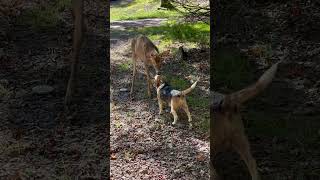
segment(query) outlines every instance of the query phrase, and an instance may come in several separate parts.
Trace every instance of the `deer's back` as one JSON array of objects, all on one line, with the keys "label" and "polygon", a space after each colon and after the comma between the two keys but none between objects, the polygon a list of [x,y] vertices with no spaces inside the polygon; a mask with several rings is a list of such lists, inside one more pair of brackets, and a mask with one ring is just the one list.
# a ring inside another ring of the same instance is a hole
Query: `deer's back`
[{"label": "deer's back", "polygon": [[132,40],[131,46],[132,48],[132,53],[134,53],[139,59],[144,58],[145,58],[146,55],[150,53],[157,52],[158,54],[158,49],[148,37],[141,35],[133,39]]}]

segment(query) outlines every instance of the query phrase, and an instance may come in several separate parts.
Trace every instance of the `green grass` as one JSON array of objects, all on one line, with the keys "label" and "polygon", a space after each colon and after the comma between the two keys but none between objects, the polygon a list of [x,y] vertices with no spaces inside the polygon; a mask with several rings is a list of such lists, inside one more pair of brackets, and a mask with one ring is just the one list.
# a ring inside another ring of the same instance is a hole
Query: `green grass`
[{"label": "green grass", "polygon": [[120,71],[121,71],[125,72],[130,70],[132,62],[131,64],[131,61],[127,61],[119,65],[119,67]]},{"label": "green grass", "polygon": [[[195,93],[187,97],[187,102],[189,106],[194,112],[198,112],[198,113],[195,117],[193,114],[194,119],[197,119],[197,123],[194,125],[203,132],[205,133],[209,130],[210,126],[210,120],[209,103],[209,99],[205,97],[197,95],[196,96]],[[202,112],[200,115],[199,112]]]},{"label": "green grass", "polygon": [[18,24],[23,24],[32,26],[33,28],[40,29],[46,29],[53,28],[57,26],[61,20],[61,12],[68,8],[71,8],[71,0],[57,0],[53,1],[49,4],[45,6],[41,7],[36,7],[28,11],[27,11],[17,20]]},{"label": "green grass", "polygon": [[167,22],[160,26],[154,27],[147,27],[138,29],[134,29],[133,31],[137,31],[138,33],[143,34],[149,37],[151,40],[156,41],[160,41],[159,49],[160,48],[161,49],[171,45],[171,44],[176,43],[189,43],[190,46],[195,46],[195,44],[200,44],[209,45],[210,39],[210,25],[203,22],[187,23],[178,23],[177,21],[173,20]]},{"label": "green grass", "polygon": [[180,77],[174,76],[168,76],[166,77],[170,85],[175,89],[179,90],[183,90],[189,87],[190,85],[190,84],[187,80],[179,78]]},{"label": "green grass", "polygon": [[182,14],[175,10],[158,10],[158,7],[160,7],[160,1],[152,0],[134,0],[130,3],[125,5],[115,5],[110,8],[110,19],[111,21],[120,20],[133,20],[137,19],[156,18],[166,18],[177,17],[181,15]]}]

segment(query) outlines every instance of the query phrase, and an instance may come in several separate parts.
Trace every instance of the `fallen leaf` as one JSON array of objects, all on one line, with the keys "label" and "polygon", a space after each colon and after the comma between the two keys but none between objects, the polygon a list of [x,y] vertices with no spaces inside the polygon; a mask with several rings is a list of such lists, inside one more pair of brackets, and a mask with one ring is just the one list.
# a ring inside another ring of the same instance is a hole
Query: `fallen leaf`
[{"label": "fallen leaf", "polygon": [[199,153],[196,157],[197,160],[200,161],[204,161],[206,157],[205,156],[203,153]]},{"label": "fallen leaf", "polygon": [[116,160],[117,158],[115,153],[112,153],[110,156],[111,161],[112,160]]}]

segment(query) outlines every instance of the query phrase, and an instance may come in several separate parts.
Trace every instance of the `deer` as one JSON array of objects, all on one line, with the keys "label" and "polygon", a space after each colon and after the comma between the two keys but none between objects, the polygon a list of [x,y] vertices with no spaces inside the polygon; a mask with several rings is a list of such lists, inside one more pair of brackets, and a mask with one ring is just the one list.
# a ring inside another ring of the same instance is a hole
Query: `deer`
[{"label": "deer", "polygon": [[159,50],[149,38],[143,35],[139,35],[131,40],[132,57],[133,65],[133,73],[131,86],[130,95],[131,99],[133,94],[134,88],[134,84],[137,70],[136,68],[136,64],[138,60],[142,61],[146,72],[145,71],[147,82],[148,88],[147,92],[150,99],[151,97],[151,92],[152,84],[149,71],[149,66],[153,66],[155,70],[157,75],[159,75],[161,66],[163,60],[163,56],[168,54],[171,51],[165,51],[159,54]]}]

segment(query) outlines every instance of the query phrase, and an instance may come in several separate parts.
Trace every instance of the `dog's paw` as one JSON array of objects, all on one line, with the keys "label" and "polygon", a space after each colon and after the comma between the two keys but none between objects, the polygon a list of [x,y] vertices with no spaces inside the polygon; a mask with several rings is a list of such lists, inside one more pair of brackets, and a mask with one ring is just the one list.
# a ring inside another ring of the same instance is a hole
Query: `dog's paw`
[{"label": "dog's paw", "polygon": [[172,125],[176,125],[176,122],[172,122]]},{"label": "dog's paw", "polygon": [[193,125],[191,124],[189,124],[189,129],[192,129],[193,127]]}]

